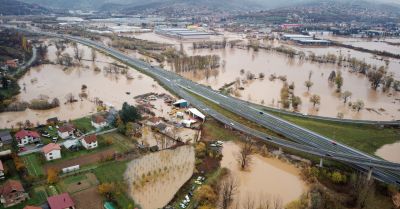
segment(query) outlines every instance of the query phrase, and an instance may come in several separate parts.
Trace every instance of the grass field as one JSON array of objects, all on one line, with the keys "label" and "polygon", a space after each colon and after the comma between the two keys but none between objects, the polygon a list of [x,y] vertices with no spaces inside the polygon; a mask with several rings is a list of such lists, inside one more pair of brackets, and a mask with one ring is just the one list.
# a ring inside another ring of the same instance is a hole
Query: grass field
[{"label": "grass field", "polygon": [[325,136],[326,136],[344,144],[348,145],[370,154],[374,154],[377,149],[386,144],[390,144],[400,140],[400,129],[390,128],[381,128],[371,125],[356,125],[344,123],[333,122],[323,121],[316,119],[308,119],[300,117],[284,114],[277,113],[273,113],[281,118]]},{"label": "grass field", "polygon": [[76,128],[86,133],[92,131],[96,129],[91,125],[91,118],[89,117],[82,117],[84,118],[80,118],[72,121],[72,124],[74,124]]},{"label": "grass field", "polygon": [[112,145],[117,151],[122,153],[130,150],[133,146],[133,144],[131,140],[125,136],[117,132],[113,132],[98,136],[99,140],[105,141],[105,142],[109,140],[113,143]]},{"label": "grass field", "polygon": [[21,157],[23,160],[27,168],[30,175],[35,176],[40,176],[45,174],[42,168],[42,166],[40,160],[40,156],[36,153],[31,153],[33,154],[26,155]]},{"label": "grass field", "polygon": [[[127,168],[126,162],[124,161],[114,161],[112,162],[106,163],[96,168],[94,171],[95,174],[100,183],[110,182],[119,183],[123,183],[124,181],[124,173]],[[125,209],[135,205],[133,201],[128,196],[125,192],[121,192],[116,194],[115,193],[116,201],[119,206]]]},{"label": "grass field", "polygon": [[214,119],[210,118],[206,120],[207,121],[203,124],[202,131],[202,139],[207,141],[214,140],[227,140],[225,141],[234,140],[239,140],[240,136],[231,130],[227,129],[225,129],[223,125]]}]

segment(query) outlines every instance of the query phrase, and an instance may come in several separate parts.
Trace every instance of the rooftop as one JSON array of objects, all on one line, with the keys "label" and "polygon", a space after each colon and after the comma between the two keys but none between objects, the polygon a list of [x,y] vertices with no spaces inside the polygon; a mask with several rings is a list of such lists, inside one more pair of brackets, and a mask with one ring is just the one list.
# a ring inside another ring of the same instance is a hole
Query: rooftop
[{"label": "rooftop", "polygon": [[68,193],[64,193],[59,195],[48,197],[47,200],[51,209],[63,209],[67,208],[74,207],[75,204],[74,203],[72,199]]}]

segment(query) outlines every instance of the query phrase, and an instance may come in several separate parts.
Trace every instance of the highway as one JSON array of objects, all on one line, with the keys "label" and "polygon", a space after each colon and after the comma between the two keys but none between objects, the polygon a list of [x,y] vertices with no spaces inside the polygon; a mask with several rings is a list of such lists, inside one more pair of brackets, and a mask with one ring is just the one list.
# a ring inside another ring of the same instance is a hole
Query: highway
[{"label": "highway", "polygon": [[[283,148],[295,150],[328,159],[336,160],[350,165],[359,170],[364,172],[369,171],[373,166],[373,175],[376,179],[388,183],[400,185],[400,179],[399,164],[389,162],[364,153],[348,146],[335,142],[328,138],[298,126],[266,112],[260,110],[246,102],[229,96],[223,95],[216,91],[209,88],[186,79],[174,73],[158,67],[153,67],[150,64],[128,56],[121,52],[97,42],[79,37],[42,32],[35,32],[44,35],[67,39],[95,48],[112,56],[130,65],[147,74],[160,82],[165,87],[179,96],[187,100],[193,105],[205,113],[215,118],[219,121],[235,129],[247,134],[264,140],[270,143]],[[285,140],[265,134],[238,123],[228,118],[204,104],[189,93],[196,94],[211,101],[228,110],[260,125],[284,136],[292,141]]]}]

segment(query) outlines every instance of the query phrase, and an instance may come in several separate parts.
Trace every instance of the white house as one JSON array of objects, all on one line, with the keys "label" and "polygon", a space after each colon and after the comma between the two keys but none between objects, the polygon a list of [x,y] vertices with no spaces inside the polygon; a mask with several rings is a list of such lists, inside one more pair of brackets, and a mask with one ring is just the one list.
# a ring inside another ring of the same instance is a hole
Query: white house
[{"label": "white house", "polygon": [[24,146],[28,144],[40,141],[40,137],[38,133],[34,131],[23,130],[19,130],[15,135],[15,137],[18,143],[18,146]]},{"label": "white house", "polygon": [[82,139],[81,140],[82,146],[86,148],[87,149],[93,149],[98,147],[98,145],[97,138],[95,134],[86,136]]},{"label": "white house", "polygon": [[94,117],[93,115],[91,122],[92,126],[96,128],[97,129],[103,128],[107,126],[108,125],[107,122],[103,116],[99,115],[95,115]]},{"label": "white house", "polygon": [[55,160],[56,159],[60,159],[61,157],[61,148],[59,144],[51,143],[48,144],[42,148],[42,152],[43,152],[47,161]]},{"label": "white house", "polygon": [[71,124],[66,124],[62,126],[58,129],[58,134],[60,138],[65,139],[70,137],[73,136],[73,131],[74,133],[75,127]]}]

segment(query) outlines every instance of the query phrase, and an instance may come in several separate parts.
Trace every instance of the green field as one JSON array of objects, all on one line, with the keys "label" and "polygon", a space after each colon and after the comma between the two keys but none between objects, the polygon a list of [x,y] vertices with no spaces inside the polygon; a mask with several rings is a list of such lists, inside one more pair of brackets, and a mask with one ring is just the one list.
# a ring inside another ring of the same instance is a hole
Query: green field
[{"label": "green field", "polygon": [[400,140],[400,129],[390,128],[381,128],[371,125],[357,125],[344,123],[323,121],[316,119],[309,119],[301,117],[289,115],[288,114],[272,113],[282,118],[291,122],[308,129],[339,142],[353,147],[370,154],[374,154],[376,150],[386,144],[394,143]]},{"label": "green field", "polygon": [[132,148],[132,140],[131,140],[127,137],[117,132],[112,132],[97,137],[101,140],[105,142],[110,140],[112,142],[112,146],[119,152],[122,153],[128,151]]},{"label": "green field", "polygon": [[72,124],[78,129],[86,133],[92,131],[96,130],[95,129],[91,124],[91,118],[89,117],[84,117],[72,121]]},{"label": "green field", "polygon": [[31,153],[33,154],[26,155],[21,157],[25,164],[29,174],[33,176],[40,176],[45,174],[42,168],[40,157],[37,153]]},{"label": "green field", "polygon": [[[112,161],[99,166],[94,170],[94,174],[95,174],[100,183],[110,182],[119,183],[123,183],[124,185],[124,173],[127,168],[127,162],[125,161]],[[118,193],[118,191],[115,195],[116,201],[120,207],[124,208],[124,209],[135,205],[133,201],[128,196],[125,192],[122,192]]]}]

